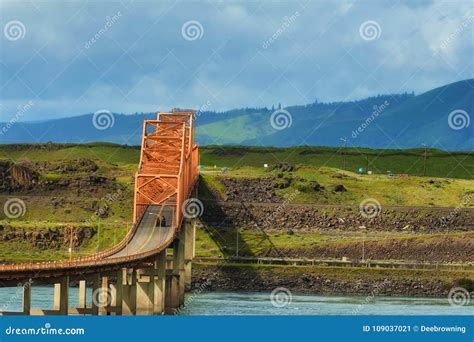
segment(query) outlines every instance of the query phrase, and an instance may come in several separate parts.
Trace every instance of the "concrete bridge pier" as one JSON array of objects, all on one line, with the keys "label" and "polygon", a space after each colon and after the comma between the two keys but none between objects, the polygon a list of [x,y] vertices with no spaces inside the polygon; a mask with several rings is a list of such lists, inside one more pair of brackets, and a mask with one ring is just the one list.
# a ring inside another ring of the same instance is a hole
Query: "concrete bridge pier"
[{"label": "concrete bridge pier", "polygon": [[176,314],[177,311],[184,306],[185,300],[185,291],[191,287],[191,262],[194,255],[194,248],[195,228],[193,220],[184,220],[184,221],[178,236],[173,243],[173,260],[167,262],[166,291],[165,310],[167,314]]},{"label": "concrete bridge pier", "polygon": [[121,288],[121,300],[118,296],[116,300],[121,301],[121,307],[122,315],[134,315],[136,312],[136,270],[124,268],[119,271],[119,280],[121,277],[121,283],[116,284]]},{"label": "concrete bridge pier", "polygon": [[[152,267],[146,268],[142,268],[132,271],[135,276],[130,279],[131,286],[129,285],[130,290],[127,298],[129,302],[134,301],[127,310],[127,314],[144,315],[162,315],[165,310],[165,296],[167,291],[166,286],[166,250],[157,255],[153,263]],[[122,292],[122,303],[127,302]],[[125,314],[125,305],[122,308],[122,313]]]},{"label": "concrete bridge pier", "polygon": [[22,285],[23,289],[23,306],[22,304],[23,309],[23,311],[22,309],[24,315],[30,315],[31,307],[31,278],[30,281]]},{"label": "concrete bridge pier", "polygon": [[108,283],[108,277],[106,276],[99,275],[99,288],[96,290],[97,292],[94,298],[97,302],[98,310],[98,315],[106,315],[108,314],[107,307],[108,303],[106,302],[110,301],[110,295]]},{"label": "concrete bridge pier", "polygon": [[185,291],[190,291],[191,287],[192,271],[192,260],[195,255],[195,220],[185,220],[183,226],[185,237],[185,252],[184,250],[185,255],[184,268],[184,279]]},{"label": "concrete bridge pier", "polygon": [[152,315],[154,311],[154,280],[153,282],[154,274],[154,269],[138,269],[137,272],[136,295],[136,315]]},{"label": "concrete bridge pier", "polygon": [[78,309],[86,309],[87,307],[87,285],[86,280],[81,280],[79,281],[78,296]]},{"label": "concrete bridge pier", "polygon": [[[165,294],[165,310],[166,314],[175,314],[178,310],[180,306],[180,299],[181,297],[180,292],[181,288],[180,283],[180,269],[182,269],[184,274],[184,247],[182,243],[179,239],[175,239],[173,243],[173,258],[171,261],[167,261],[166,279]],[[184,282],[183,287],[184,289]]]},{"label": "concrete bridge pier", "polygon": [[69,284],[69,276],[63,276],[58,279],[59,282],[54,283],[54,302],[53,309],[57,314],[62,315],[68,315],[68,306]]},{"label": "concrete bridge pier", "polygon": [[165,310],[165,302],[166,280],[166,250],[165,250],[158,254],[154,262],[154,268],[156,272],[153,283],[153,292],[154,298],[153,303],[154,309],[153,314],[158,315],[162,315]]}]

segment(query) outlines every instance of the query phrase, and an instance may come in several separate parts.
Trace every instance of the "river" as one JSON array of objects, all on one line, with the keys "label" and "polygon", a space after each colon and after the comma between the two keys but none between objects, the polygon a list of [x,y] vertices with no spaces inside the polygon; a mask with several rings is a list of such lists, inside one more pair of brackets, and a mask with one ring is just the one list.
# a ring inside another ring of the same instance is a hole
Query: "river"
[{"label": "river", "polygon": [[[272,301],[270,292],[204,292],[198,294],[189,293],[186,297],[186,308],[180,311],[180,315],[355,315],[471,315],[474,311],[474,302],[467,306],[451,306],[446,298],[398,297],[375,296],[371,297],[355,296],[332,296],[293,294],[284,296],[278,301]],[[0,310],[11,311],[19,311],[21,307],[21,288],[0,288]],[[39,287],[32,288],[32,309],[47,309],[52,308],[53,291],[52,287]],[[70,306],[78,302],[77,288],[70,288]],[[89,288],[88,298],[91,298],[91,292]]]}]

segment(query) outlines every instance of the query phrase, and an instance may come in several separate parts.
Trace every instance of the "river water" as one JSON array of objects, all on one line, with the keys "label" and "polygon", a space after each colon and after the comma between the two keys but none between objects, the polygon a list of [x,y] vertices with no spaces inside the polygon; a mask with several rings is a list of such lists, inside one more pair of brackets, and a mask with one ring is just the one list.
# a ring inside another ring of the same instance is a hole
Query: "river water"
[{"label": "river water", "polygon": [[[469,306],[451,306],[446,298],[427,298],[389,297],[377,296],[373,297],[355,296],[324,296],[320,295],[286,294],[277,301],[272,301],[271,292],[205,292],[186,295],[186,308],[180,311],[180,315],[355,315],[472,315],[474,311],[474,304],[472,300]],[[19,311],[21,308],[22,288],[0,288],[0,311]],[[32,287],[32,309],[52,309],[53,291],[52,287]],[[74,306],[78,299],[78,293],[77,288],[70,288],[70,306]],[[88,298],[91,299],[91,292],[89,288]]]}]

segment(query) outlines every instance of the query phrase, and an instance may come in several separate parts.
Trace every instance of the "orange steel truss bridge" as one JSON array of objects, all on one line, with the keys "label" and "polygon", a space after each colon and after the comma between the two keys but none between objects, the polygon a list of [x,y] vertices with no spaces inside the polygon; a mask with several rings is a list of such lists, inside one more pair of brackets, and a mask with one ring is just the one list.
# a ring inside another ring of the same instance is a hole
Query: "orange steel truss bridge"
[{"label": "orange steel truss bridge", "polygon": [[[144,121],[140,161],[135,178],[133,226],[122,241],[113,247],[90,256],[58,261],[0,265],[0,286],[12,286],[23,285],[23,310],[19,312],[0,312],[4,314],[157,314],[176,309],[184,303],[184,288],[190,286],[191,259],[194,253],[194,218],[184,216],[186,206],[199,177],[198,164],[198,147],[194,141],[193,111],[181,112],[174,111],[169,113],[157,113],[157,120],[148,120]],[[54,284],[54,306],[52,310],[32,310],[31,305],[31,284]],[[69,283],[79,283],[79,302],[76,307],[70,307],[68,300]],[[91,283],[93,288],[93,298],[86,299],[86,289]]]}]

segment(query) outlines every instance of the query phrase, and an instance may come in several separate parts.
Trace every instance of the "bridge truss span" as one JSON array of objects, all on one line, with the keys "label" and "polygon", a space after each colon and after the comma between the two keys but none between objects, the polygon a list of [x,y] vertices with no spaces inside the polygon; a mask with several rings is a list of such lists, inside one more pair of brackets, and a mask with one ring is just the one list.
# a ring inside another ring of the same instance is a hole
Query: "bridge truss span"
[{"label": "bridge truss span", "polygon": [[149,205],[165,205],[173,211],[173,222],[179,230],[182,219],[182,207],[185,200],[189,197],[198,177],[198,147],[194,143],[194,135],[193,116],[191,112],[174,112],[170,113],[158,113],[156,120],[146,120],[144,124],[141,153],[139,167],[135,177],[135,191],[133,220],[136,225],[139,221]]},{"label": "bridge truss span", "polygon": [[[198,147],[194,142],[193,111],[181,112],[158,113],[156,120],[148,120],[144,121],[140,160],[135,177],[133,224],[124,239],[113,247],[89,256],[49,262],[35,262],[0,265],[0,286],[11,286],[19,283],[28,284],[32,280],[37,284],[55,284],[55,298],[62,306],[52,310],[31,310],[31,285],[24,286],[24,307],[22,313],[0,312],[0,314],[51,314],[66,314],[71,313],[98,314],[97,305],[89,307],[85,304],[85,287],[92,282],[95,289],[100,282],[111,290],[115,291],[115,305],[103,309],[118,314],[158,314],[165,311],[165,291],[170,292],[167,307],[176,308],[184,301],[184,283],[190,284],[190,265],[194,248],[194,224],[183,216],[183,206],[195,187],[199,176],[198,165]],[[80,298],[84,299],[78,308],[68,308],[67,289],[70,281],[79,282]],[[173,250],[171,264],[167,253],[168,247]],[[170,277],[165,270],[172,270]],[[107,284],[107,279],[115,283]],[[166,291],[164,283],[166,278]]]}]

